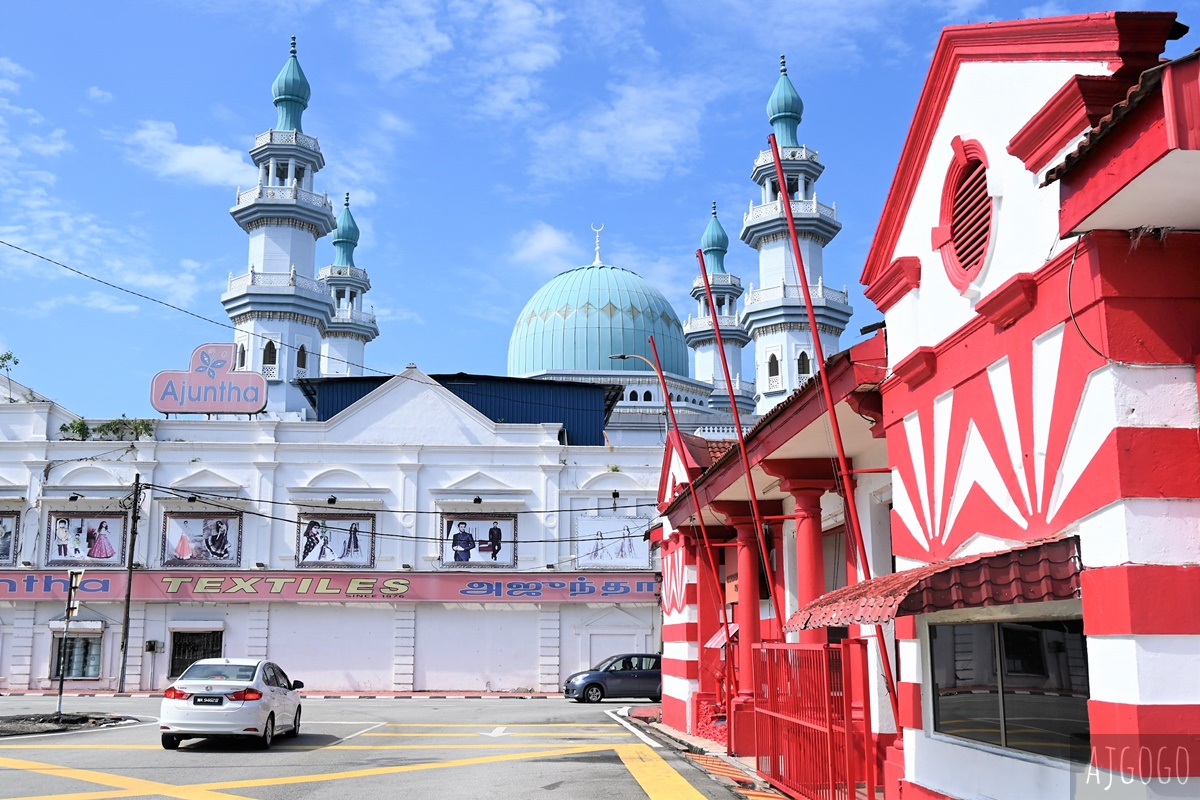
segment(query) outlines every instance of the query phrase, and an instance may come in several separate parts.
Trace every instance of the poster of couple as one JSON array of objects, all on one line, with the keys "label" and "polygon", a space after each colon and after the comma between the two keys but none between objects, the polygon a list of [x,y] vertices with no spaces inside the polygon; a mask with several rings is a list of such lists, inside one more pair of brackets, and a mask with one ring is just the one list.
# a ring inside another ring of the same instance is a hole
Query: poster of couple
[{"label": "poster of couple", "polygon": [[576,522],[576,545],[577,565],[581,568],[644,569],[650,567],[649,544],[645,536],[650,519],[638,517],[577,517]]},{"label": "poster of couple", "polygon": [[442,522],[441,563],[443,567],[460,567],[511,568],[516,565],[516,514],[470,514],[443,515]]},{"label": "poster of couple", "polygon": [[298,516],[297,565],[301,567],[346,568],[373,567],[375,560],[375,515],[302,514]]},{"label": "poster of couple", "polygon": [[224,513],[168,513],[164,515],[162,546],[162,562],[165,567],[226,567],[239,565],[241,553],[241,516]]},{"label": "poster of couple", "polygon": [[46,566],[124,566],[126,516],[122,514],[96,514],[85,516],[56,515],[51,515],[48,529]]}]

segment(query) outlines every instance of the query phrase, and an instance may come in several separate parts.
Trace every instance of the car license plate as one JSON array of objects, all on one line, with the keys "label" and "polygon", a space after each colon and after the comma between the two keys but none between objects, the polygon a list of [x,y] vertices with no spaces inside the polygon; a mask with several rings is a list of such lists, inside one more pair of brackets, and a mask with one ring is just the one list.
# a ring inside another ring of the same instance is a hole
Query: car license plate
[{"label": "car license plate", "polygon": [[223,701],[223,697],[219,696],[210,696],[198,695],[193,698],[193,704],[198,705],[222,705]]}]

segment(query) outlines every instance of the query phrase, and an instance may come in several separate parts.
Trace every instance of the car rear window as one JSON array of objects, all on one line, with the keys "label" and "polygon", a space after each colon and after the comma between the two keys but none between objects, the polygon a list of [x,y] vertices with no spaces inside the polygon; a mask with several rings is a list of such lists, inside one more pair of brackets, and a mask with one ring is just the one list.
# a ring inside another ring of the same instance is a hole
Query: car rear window
[{"label": "car rear window", "polygon": [[186,670],[179,680],[215,680],[248,681],[253,680],[256,670],[256,665],[204,664],[194,664]]}]

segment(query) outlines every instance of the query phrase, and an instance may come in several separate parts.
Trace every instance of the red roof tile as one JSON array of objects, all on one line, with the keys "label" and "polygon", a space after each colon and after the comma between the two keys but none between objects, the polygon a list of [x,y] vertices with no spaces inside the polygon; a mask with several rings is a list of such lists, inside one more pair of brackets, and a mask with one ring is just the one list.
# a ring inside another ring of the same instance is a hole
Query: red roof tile
[{"label": "red roof tile", "polygon": [[970,556],[935,563],[853,584],[831,592],[808,604],[789,619],[783,630],[794,631],[832,626],[884,623],[900,616],[947,610],[1078,598],[1080,594],[1078,544],[1076,537],[1035,541],[1004,551]]}]

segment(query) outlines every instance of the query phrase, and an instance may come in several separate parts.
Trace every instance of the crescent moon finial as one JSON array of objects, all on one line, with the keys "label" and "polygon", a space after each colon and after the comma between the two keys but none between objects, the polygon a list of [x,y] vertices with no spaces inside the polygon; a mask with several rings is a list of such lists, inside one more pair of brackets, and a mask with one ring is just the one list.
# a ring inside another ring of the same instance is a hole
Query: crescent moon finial
[{"label": "crescent moon finial", "polygon": [[598,229],[594,224],[590,225],[591,229],[595,234],[595,259],[593,263],[595,265],[601,264],[600,249],[600,233],[604,228],[603,222]]}]

